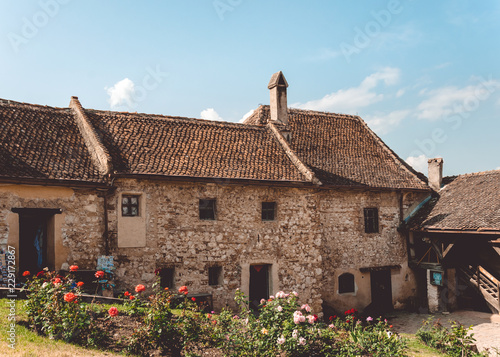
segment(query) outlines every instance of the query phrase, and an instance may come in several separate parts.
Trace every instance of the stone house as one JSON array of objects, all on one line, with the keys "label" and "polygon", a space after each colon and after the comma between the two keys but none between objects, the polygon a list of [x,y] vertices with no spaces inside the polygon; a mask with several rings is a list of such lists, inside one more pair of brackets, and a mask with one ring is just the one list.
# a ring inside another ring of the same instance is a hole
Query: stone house
[{"label": "stone house", "polygon": [[405,229],[408,235],[410,266],[414,268],[421,283],[421,299],[427,302],[430,312],[447,311],[459,308],[470,308],[490,310],[499,314],[500,308],[500,170],[482,172],[442,178],[443,158],[429,159],[429,185],[434,189],[434,193],[425,202],[415,216],[409,219]]},{"label": "stone house", "polygon": [[280,290],[297,291],[302,302],[309,303],[317,312],[328,306],[339,311],[350,308],[362,309],[370,305],[382,308],[403,308],[416,294],[417,285],[413,270],[409,267],[405,235],[398,232],[398,227],[431,192],[424,178],[402,160],[357,116],[287,108],[287,83],[282,72],[273,75],[269,84],[270,106],[259,106],[244,123],[232,123],[166,116],[84,109],[76,97],[72,97],[68,108],[57,108],[0,100],[0,247],[15,247],[18,271],[40,269],[43,265],[60,270],[77,263],[82,269],[95,270],[98,256],[113,256],[117,292],[139,283],[150,284],[155,280],[154,269],[161,269],[162,284],[173,288],[188,284],[191,292],[212,295],[215,308],[232,305],[235,290],[239,288],[255,303]]}]

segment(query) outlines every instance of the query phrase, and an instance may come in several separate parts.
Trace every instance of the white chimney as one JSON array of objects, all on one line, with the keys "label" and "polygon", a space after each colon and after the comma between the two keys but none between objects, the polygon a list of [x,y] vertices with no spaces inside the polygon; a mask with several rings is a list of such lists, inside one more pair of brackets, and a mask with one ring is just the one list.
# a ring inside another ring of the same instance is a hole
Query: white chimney
[{"label": "white chimney", "polygon": [[442,158],[431,158],[433,159],[428,159],[428,177],[429,185],[432,189],[436,191],[440,190],[442,182],[443,160]]},{"label": "white chimney", "polygon": [[288,122],[287,99],[287,90],[288,84],[282,72],[280,71],[272,75],[271,79],[268,85],[268,89],[270,90],[270,101],[271,121],[279,122],[287,126]]}]

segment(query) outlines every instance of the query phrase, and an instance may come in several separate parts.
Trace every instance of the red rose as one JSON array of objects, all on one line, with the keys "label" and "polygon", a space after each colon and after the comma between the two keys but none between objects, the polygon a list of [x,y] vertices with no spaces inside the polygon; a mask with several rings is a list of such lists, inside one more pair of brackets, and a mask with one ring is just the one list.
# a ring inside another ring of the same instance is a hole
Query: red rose
[{"label": "red rose", "polygon": [[193,297],[191,299],[193,302],[197,300],[195,299],[197,298]]},{"label": "red rose", "polygon": [[95,277],[99,279],[104,277],[105,273],[102,271],[98,271],[95,273]]},{"label": "red rose", "polygon": [[132,300],[136,298],[132,295],[130,295],[129,299]]},{"label": "red rose", "polygon": [[124,294],[125,298],[126,297],[130,296],[130,294],[127,290]]},{"label": "red rose", "polygon": [[314,317],[314,321],[317,322],[319,319],[317,315],[315,314],[312,316]]},{"label": "red rose", "polygon": [[118,309],[116,307],[112,307],[108,310],[108,314],[113,317],[118,315]]},{"label": "red rose", "polygon": [[69,268],[70,272],[74,272],[78,271],[79,267],[76,265],[71,265]]},{"label": "red rose", "polygon": [[77,297],[75,294],[70,292],[71,293],[68,293],[64,295],[64,299],[66,302],[70,302],[74,301]]},{"label": "red rose", "polygon": [[85,283],[81,281],[77,283],[77,287],[82,287],[84,284]]},{"label": "red rose", "polygon": [[59,284],[63,282],[62,281],[60,278],[57,277],[53,279],[53,283],[55,284]]},{"label": "red rose", "polygon": [[136,292],[139,293],[143,291],[145,291],[145,286],[141,284],[140,284],[136,286],[135,289]]},{"label": "red rose", "polygon": [[188,290],[187,286],[181,286],[179,289],[179,293],[183,294],[181,293],[183,293],[187,295],[188,291]]},{"label": "red rose", "polygon": [[207,315],[207,319],[208,317],[210,319],[212,316],[209,312]]},{"label": "red rose", "polygon": [[25,276],[29,276],[30,275],[30,271],[24,271],[22,275],[24,277]]},{"label": "red rose", "polygon": [[159,275],[161,273],[161,269],[157,268],[158,269],[155,269],[154,273],[155,275]]}]

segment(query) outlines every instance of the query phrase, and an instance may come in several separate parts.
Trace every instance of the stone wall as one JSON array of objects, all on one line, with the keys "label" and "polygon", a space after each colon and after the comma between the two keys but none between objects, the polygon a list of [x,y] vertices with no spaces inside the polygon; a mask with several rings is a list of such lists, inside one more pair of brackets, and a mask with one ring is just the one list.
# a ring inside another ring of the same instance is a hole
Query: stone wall
[{"label": "stone wall", "polygon": [[[118,248],[117,242],[125,232],[117,232],[113,250],[118,265],[117,274],[122,287],[131,287],[139,282],[150,284],[154,279],[153,270],[162,267],[175,267],[175,286],[187,285],[193,293],[213,293],[216,308],[233,304],[234,293],[237,287],[248,293],[248,286],[242,286],[242,281],[248,280],[248,269],[251,264],[272,264],[272,293],[282,289],[286,290],[295,289],[301,294],[302,299],[320,308],[321,254],[321,236],[317,231],[317,213],[312,209],[316,204],[315,195],[307,190],[301,189],[254,186],[240,186],[198,183],[165,183],[150,181],[121,180],[114,183],[119,187],[111,201],[118,206],[121,192],[142,191],[146,208],[146,247],[128,248]],[[217,219],[213,221],[200,220],[198,210],[199,199],[215,198],[217,202]],[[261,222],[261,201],[277,201],[277,221]],[[208,266],[222,265],[223,284],[216,286],[208,286]],[[110,230],[118,230],[117,208],[109,211]]]},{"label": "stone wall", "polygon": [[[298,292],[302,301],[310,304],[319,312],[325,302],[341,309],[349,307],[362,308],[370,303],[370,273],[360,273],[359,267],[401,266],[392,272],[393,303],[398,307],[404,306],[407,298],[415,293],[415,281],[407,263],[405,239],[396,231],[400,221],[400,194],[396,192],[379,192],[260,186],[256,185],[237,186],[212,183],[169,182],[121,179],[114,182],[118,188],[109,201],[110,228],[113,237],[112,252],[117,263],[117,278],[120,289],[129,289],[139,283],[151,284],[155,278],[153,270],[163,267],[175,268],[175,286],[188,285],[193,293],[213,293],[215,307],[233,306],[234,291],[239,288],[248,293],[249,266],[255,264],[272,264],[272,293],[281,290]],[[118,248],[119,237],[129,232],[119,230],[120,196],[132,192],[142,192],[141,200],[145,207],[146,246]],[[364,234],[363,211],[364,207],[378,207],[380,233]],[[338,295],[337,277],[346,271],[356,275],[357,291],[355,295]],[[198,214],[198,199],[217,199],[217,219],[213,221],[200,220]],[[261,201],[277,201],[277,219],[273,222],[261,222]],[[223,285],[208,286],[208,266],[222,265]],[[414,201],[423,198],[417,195],[406,195],[402,201],[404,214],[414,205]]]},{"label": "stone wall", "polygon": [[[216,309],[234,305],[234,293],[237,288],[249,294],[250,266],[260,264],[270,265],[270,294],[280,291],[298,291],[301,302],[310,304],[315,311],[321,311],[326,304],[340,311],[353,307],[361,309],[371,302],[370,271],[359,269],[392,266],[391,277],[393,305],[403,308],[408,298],[415,295],[415,279],[407,264],[406,240],[396,231],[401,219],[401,210],[404,217],[426,195],[420,194],[407,194],[391,191],[378,192],[357,190],[283,187],[258,185],[228,185],[223,182],[205,183],[125,179],[116,179],[114,183],[117,189],[108,195],[108,209],[110,254],[115,258],[117,291],[131,290],[139,282],[150,287],[155,280],[154,270],[158,268],[175,268],[174,286],[187,285],[192,293],[212,293]],[[104,254],[104,199],[91,190],[21,185],[2,185],[0,189],[0,244],[17,246],[19,239],[19,216],[11,208],[61,208],[63,213],[55,215],[52,224],[54,232],[57,270],[64,264],[77,264],[83,269],[95,269],[98,256]],[[140,194],[140,217],[121,217],[121,200],[122,194]],[[379,233],[364,233],[363,209],[367,207],[377,207],[379,214]],[[215,221],[199,220],[199,199],[216,199],[217,212]],[[338,276],[344,273],[352,273],[355,279],[356,292],[338,294]],[[276,221],[261,221],[261,205],[263,201],[277,201]],[[221,285],[210,286],[208,280],[208,267],[222,266]]]},{"label": "stone wall", "polygon": [[5,185],[0,185],[0,248],[4,249],[9,245],[16,248],[16,261],[19,261],[19,214],[12,212],[12,208],[39,208],[62,209],[62,214],[56,214],[49,218],[47,236],[52,242],[54,251],[52,256],[54,268],[59,270],[63,264],[70,264],[77,263],[81,269],[95,269],[98,255],[104,254],[103,234],[104,230],[104,211],[103,198],[99,197],[94,190],[44,186],[14,185]]}]

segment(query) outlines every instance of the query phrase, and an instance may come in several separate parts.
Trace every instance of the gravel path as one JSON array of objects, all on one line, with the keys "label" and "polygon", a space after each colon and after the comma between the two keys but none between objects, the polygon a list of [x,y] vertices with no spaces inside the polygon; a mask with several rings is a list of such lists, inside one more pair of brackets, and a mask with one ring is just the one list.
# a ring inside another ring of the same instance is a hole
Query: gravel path
[{"label": "gravel path", "polygon": [[[450,313],[438,313],[433,315],[402,312],[394,312],[389,320],[396,332],[414,334],[421,327],[423,322],[432,316],[435,320],[440,319],[441,324],[447,327],[450,327],[450,321],[457,321],[466,326],[473,326],[472,332],[476,341],[477,348],[481,351],[487,348],[490,350],[490,355],[496,357],[500,356],[500,315],[473,311],[457,311]],[[498,353],[491,350],[498,347]]]}]

